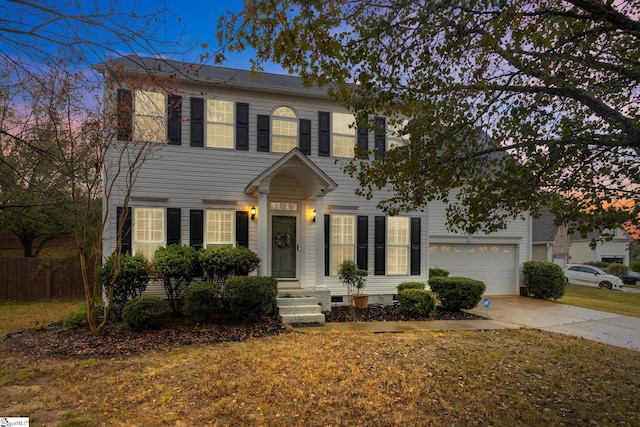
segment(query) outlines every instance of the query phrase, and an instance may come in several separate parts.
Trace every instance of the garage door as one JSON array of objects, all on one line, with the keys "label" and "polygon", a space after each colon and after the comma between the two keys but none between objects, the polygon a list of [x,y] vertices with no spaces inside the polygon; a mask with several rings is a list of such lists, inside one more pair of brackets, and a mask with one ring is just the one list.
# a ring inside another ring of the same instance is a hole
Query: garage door
[{"label": "garage door", "polygon": [[486,295],[511,295],[516,294],[516,264],[516,245],[444,244],[431,244],[429,248],[429,264],[431,268],[439,267],[448,270],[451,276],[467,277],[483,281],[487,287]]}]

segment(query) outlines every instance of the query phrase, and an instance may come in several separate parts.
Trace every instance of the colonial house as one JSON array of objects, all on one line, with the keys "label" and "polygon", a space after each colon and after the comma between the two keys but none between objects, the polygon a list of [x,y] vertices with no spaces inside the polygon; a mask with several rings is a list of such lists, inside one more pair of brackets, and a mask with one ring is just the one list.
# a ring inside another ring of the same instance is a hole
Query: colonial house
[{"label": "colonial house", "polygon": [[[532,220],[533,231],[532,236],[532,260],[555,262],[562,267],[569,263],[579,264],[599,262],[618,263],[628,265],[630,260],[629,253],[629,246],[631,239],[628,233],[622,228],[616,229],[611,232],[611,239],[603,240],[601,231],[593,231],[583,238],[579,232],[568,233],[568,227],[564,225],[554,225],[554,215],[548,209],[544,209],[539,212],[539,217]],[[597,243],[595,248],[591,248],[590,244],[595,239]]]},{"label": "colonial house", "polygon": [[[114,62],[120,67],[117,80],[105,62],[94,66],[104,74],[105,97],[117,98],[118,118],[131,126],[119,139],[155,141],[159,148],[142,164],[130,197],[130,231],[123,241],[125,250],[141,252],[151,259],[154,249],[167,244],[191,245],[198,248],[213,245],[246,245],[261,257],[258,274],[276,276],[280,289],[319,290],[331,295],[332,302],[341,302],[346,291],[337,278],[338,265],[350,259],[369,272],[366,289],[372,303],[390,303],[399,283],[407,281],[427,281],[429,267],[447,268],[452,275],[476,278],[487,283],[487,294],[519,294],[520,265],[531,258],[530,220],[514,220],[507,229],[494,234],[460,235],[445,230],[445,205],[436,201],[423,210],[388,216],[375,207],[385,192],[368,201],[355,195],[357,182],[342,171],[343,164],[354,156],[354,147],[387,151],[403,141],[391,133],[354,128],[354,115],[329,99],[325,88],[305,88],[298,77],[265,73],[255,76],[250,71],[127,56]],[[109,254],[115,245],[116,215],[125,195],[116,192],[109,200],[109,223],[103,240],[104,252]],[[156,87],[132,88],[126,82],[146,80],[150,69],[155,80],[170,82],[171,90]],[[115,149],[106,164],[115,168]],[[378,116],[377,122],[384,130],[386,119]],[[123,180],[113,188],[125,187]]]}]

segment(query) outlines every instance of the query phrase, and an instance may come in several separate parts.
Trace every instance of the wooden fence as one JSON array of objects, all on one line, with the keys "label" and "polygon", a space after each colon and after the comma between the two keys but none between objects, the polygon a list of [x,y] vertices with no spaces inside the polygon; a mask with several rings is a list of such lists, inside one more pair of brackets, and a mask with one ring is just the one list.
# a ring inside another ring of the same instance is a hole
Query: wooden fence
[{"label": "wooden fence", "polygon": [[72,259],[46,259],[15,257],[0,257],[0,301],[13,301],[17,302],[38,301],[52,299],[84,298],[84,289],[81,272],[77,261]]}]

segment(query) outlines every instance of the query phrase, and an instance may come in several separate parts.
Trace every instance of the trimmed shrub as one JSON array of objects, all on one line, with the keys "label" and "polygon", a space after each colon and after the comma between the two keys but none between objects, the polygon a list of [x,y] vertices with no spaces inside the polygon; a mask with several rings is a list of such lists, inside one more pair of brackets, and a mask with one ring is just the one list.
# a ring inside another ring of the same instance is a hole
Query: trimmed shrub
[{"label": "trimmed shrub", "polygon": [[125,305],[123,311],[123,319],[126,325],[132,329],[138,331],[160,328],[164,324],[171,314],[171,307],[168,300],[155,296],[143,296],[128,301]]},{"label": "trimmed shrub", "polygon": [[436,299],[433,293],[427,290],[415,288],[407,288],[398,292],[398,299],[400,311],[406,315],[415,318],[422,318],[431,316],[436,311]]},{"label": "trimmed shrub", "polygon": [[607,269],[610,263],[603,261],[596,261],[598,262],[594,262],[584,263],[587,265],[591,265],[599,268],[605,270]]},{"label": "trimmed shrub", "polygon": [[211,247],[204,249],[199,252],[198,257],[205,279],[212,282],[214,281],[221,285],[225,283],[228,277],[233,276],[247,276],[258,267],[260,260],[256,253],[244,246],[236,246],[234,247],[226,246],[224,247]]},{"label": "trimmed shrub", "polygon": [[[75,330],[84,326],[88,325],[88,320],[86,303],[84,303],[75,310],[69,314],[63,320],[63,330]],[[94,309],[94,317],[97,323],[102,322],[104,314],[104,307],[97,300]]]},{"label": "trimmed shrub", "polygon": [[611,263],[607,268],[607,272],[620,278],[626,277],[628,275],[629,271],[629,267],[625,265],[616,263]]},{"label": "trimmed shrub", "polygon": [[528,294],[540,299],[556,299],[560,298],[564,295],[566,287],[566,279],[560,266],[551,262],[537,261],[528,261],[523,264],[523,270],[524,282]]},{"label": "trimmed shrub", "polygon": [[195,248],[189,246],[175,245],[170,245],[156,250],[153,259],[153,271],[162,279],[166,294],[172,308],[175,313],[179,313],[181,310],[182,301],[185,289],[191,282],[198,269],[198,261],[197,252]]},{"label": "trimmed shrub", "polygon": [[[126,253],[120,256],[120,271],[116,280],[113,286],[113,300],[110,315],[110,319],[116,321],[122,320],[122,310],[127,301],[133,298],[140,297],[146,289],[150,278],[149,265],[142,254],[136,254],[134,257]],[[98,271],[98,281],[102,285],[103,289],[107,290],[113,279],[114,273],[115,256],[109,256],[101,266]]]},{"label": "trimmed shrub", "polygon": [[630,266],[631,270],[638,272],[640,272],[640,258],[639,258],[630,262]]},{"label": "trimmed shrub", "polygon": [[406,289],[425,289],[425,283],[421,282],[403,282],[397,286],[398,292],[400,292]]},{"label": "trimmed shrub", "polygon": [[449,272],[448,270],[440,268],[429,268],[429,276],[430,278],[437,277],[448,277],[450,273]]},{"label": "trimmed shrub", "polygon": [[207,323],[211,321],[216,313],[221,310],[222,306],[221,289],[220,285],[216,283],[193,283],[186,288],[184,295],[183,311],[186,317],[190,320],[197,323]]},{"label": "trimmed shrub", "polygon": [[461,277],[435,277],[429,279],[429,285],[431,289],[437,297],[441,305],[445,310],[454,311],[459,311],[463,309],[471,309],[476,307],[486,289],[485,285],[482,281]]},{"label": "trimmed shrub", "polygon": [[277,279],[269,276],[232,276],[227,279],[224,288],[224,298],[229,310],[237,319],[248,322],[255,322],[272,313],[275,306],[277,291]]}]

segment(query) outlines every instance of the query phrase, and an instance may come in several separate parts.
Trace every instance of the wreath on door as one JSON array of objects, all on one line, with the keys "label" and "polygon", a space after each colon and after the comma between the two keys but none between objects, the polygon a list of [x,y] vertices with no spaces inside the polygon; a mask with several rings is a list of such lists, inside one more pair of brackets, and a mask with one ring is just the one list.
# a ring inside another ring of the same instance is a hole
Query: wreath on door
[{"label": "wreath on door", "polygon": [[277,247],[282,248],[290,247],[291,245],[291,234],[288,232],[283,232],[281,231],[276,234],[275,241]]}]

